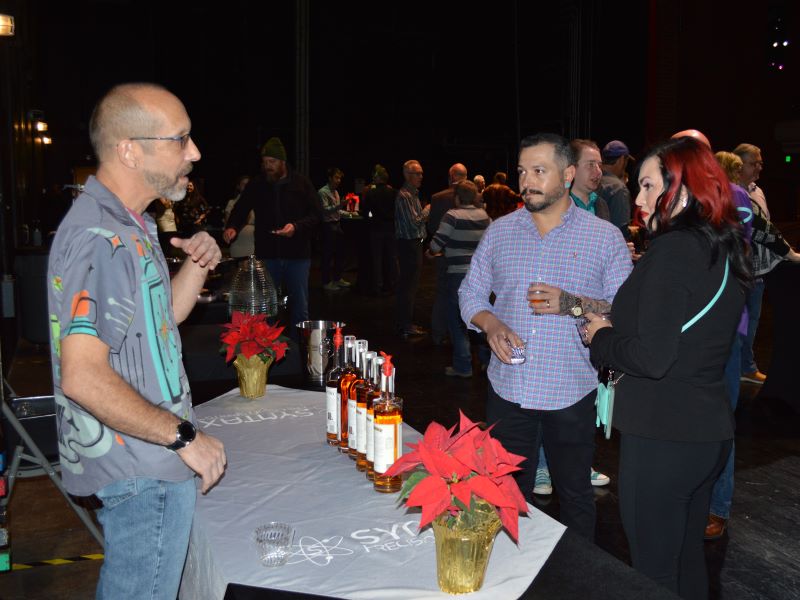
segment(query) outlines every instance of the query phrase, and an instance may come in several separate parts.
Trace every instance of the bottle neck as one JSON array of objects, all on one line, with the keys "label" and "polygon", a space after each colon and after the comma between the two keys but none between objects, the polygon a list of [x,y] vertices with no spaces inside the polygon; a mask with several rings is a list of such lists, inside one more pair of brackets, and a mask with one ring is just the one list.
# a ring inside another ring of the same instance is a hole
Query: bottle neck
[{"label": "bottle neck", "polygon": [[387,376],[381,372],[380,386],[381,396],[386,398],[390,398],[394,396],[394,374]]},{"label": "bottle neck", "polygon": [[362,378],[367,382],[371,382],[371,366],[373,362],[369,356],[365,353],[363,360],[362,369]]},{"label": "bottle neck", "polygon": [[340,368],[344,363],[344,348],[342,344],[340,344],[335,348],[333,364],[333,368]]},{"label": "bottle neck", "polygon": [[354,358],[355,354],[355,346],[346,346],[345,351],[345,367],[355,367],[355,362]]},{"label": "bottle neck", "polygon": [[370,376],[373,384],[377,390],[380,390],[381,378],[381,369],[383,362],[383,357],[376,357],[372,362],[371,367],[371,371]]}]

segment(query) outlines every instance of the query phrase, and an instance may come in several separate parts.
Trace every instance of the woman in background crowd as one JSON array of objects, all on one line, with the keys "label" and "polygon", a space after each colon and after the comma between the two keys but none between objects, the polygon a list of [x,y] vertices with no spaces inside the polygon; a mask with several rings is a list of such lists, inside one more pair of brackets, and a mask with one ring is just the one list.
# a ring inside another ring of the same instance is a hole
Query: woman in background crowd
[{"label": "woman in background crowd", "polygon": [[[247,257],[254,254],[254,244],[255,216],[253,211],[249,212],[246,222],[230,246],[230,256],[236,258]],[[229,200],[224,210],[224,220],[226,224],[228,219],[242,192],[248,184],[250,180],[248,175],[243,175],[238,178],[235,190],[235,196]]]}]

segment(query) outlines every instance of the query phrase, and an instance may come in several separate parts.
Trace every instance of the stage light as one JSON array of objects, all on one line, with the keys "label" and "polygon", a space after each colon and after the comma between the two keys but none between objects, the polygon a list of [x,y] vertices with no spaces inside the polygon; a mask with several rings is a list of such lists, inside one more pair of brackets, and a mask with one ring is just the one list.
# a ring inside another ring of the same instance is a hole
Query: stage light
[{"label": "stage light", "polygon": [[14,17],[9,15],[0,14],[0,36],[6,36],[10,37],[15,35],[15,30]]},{"label": "stage light", "polygon": [[45,121],[37,120],[34,125],[36,131],[39,132],[44,132],[48,131],[48,125]]}]

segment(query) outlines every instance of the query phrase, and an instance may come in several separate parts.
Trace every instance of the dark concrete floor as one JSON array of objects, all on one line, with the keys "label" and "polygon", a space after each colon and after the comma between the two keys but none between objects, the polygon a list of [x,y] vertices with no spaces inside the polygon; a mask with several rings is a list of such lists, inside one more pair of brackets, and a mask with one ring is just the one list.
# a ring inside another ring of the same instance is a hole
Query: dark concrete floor
[{"label": "dark concrete floor", "polygon": [[[706,545],[713,598],[782,600],[800,597],[800,550],[796,541],[800,533],[800,513],[796,490],[800,489],[800,417],[781,402],[758,397],[759,386],[743,384],[738,414],[736,492],[729,530],[721,540]],[[352,291],[322,294],[317,271],[312,270],[311,318],[344,320],[349,324],[345,332],[370,339],[370,346],[393,354],[397,370],[397,393],[405,399],[405,420],[420,431],[433,419],[448,426],[457,422],[459,408],[476,421],[485,418],[486,377],[460,379],[444,377],[444,367],[450,364],[450,347],[433,345],[429,336],[408,342],[393,334],[393,297],[368,297]],[[13,562],[21,563],[100,552],[97,545],[46,478],[19,480],[10,508]],[[0,575],[0,600],[23,598],[54,598],[75,599],[92,597],[101,561],[90,560],[55,566],[42,566]],[[628,561],[628,548],[619,520],[617,490],[618,435],[607,441],[598,436],[595,467],[612,477],[611,485],[594,490],[598,510],[597,545],[623,561]],[[11,376],[21,394],[49,393],[49,368],[43,352],[22,344],[18,349]],[[434,289],[432,267],[426,263],[416,309],[416,322],[428,327]],[[772,317],[767,302],[755,348],[760,365],[767,373],[771,356]],[[196,401],[203,401],[236,385],[231,381],[194,381],[192,386]],[[537,507],[554,517],[559,513],[557,496],[537,499]],[[347,277],[355,280],[355,273],[347,272]]]}]

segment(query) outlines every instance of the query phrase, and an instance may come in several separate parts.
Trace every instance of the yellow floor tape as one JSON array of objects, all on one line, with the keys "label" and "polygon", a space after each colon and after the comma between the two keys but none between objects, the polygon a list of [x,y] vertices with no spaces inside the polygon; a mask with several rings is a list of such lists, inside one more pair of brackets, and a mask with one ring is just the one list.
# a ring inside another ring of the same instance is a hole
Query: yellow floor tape
[{"label": "yellow floor tape", "polygon": [[104,554],[88,554],[84,555],[80,555],[75,557],[61,558],[25,563],[12,563],[12,571],[16,571],[29,569],[37,567],[59,565],[70,564],[90,560],[101,560],[104,558]]}]

